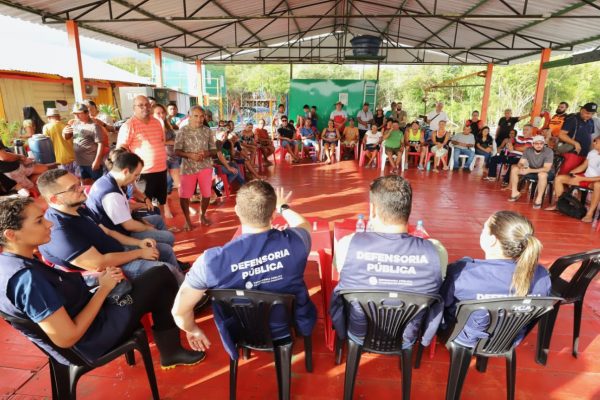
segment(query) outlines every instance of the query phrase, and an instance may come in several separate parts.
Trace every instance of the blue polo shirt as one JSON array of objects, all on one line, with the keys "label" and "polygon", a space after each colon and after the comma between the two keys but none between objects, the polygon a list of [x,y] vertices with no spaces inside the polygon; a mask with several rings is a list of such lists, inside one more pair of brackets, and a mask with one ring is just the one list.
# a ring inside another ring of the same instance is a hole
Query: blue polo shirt
[{"label": "blue polo shirt", "polygon": [[94,221],[89,210],[83,206],[78,209],[78,216],[67,214],[52,208],[48,208],[45,214],[45,218],[54,224],[51,229],[51,241],[39,247],[40,251],[46,260],[50,261],[54,264],[73,269],[80,269],[69,262],[73,260],[93,247],[101,254],[105,254],[125,251],[124,247],[115,239],[105,234],[103,230]]},{"label": "blue polo shirt", "polygon": [[[209,249],[198,258],[186,276],[185,283],[197,290],[217,288],[228,289],[248,289],[295,295],[294,316],[299,333],[304,336],[310,335],[316,321],[316,309],[310,298],[304,279],[304,272],[311,247],[310,233],[300,228],[290,228],[282,231],[271,229],[265,232],[253,234],[243,234],[223,246]],[[220,308],[213,306],[217,327],[226,350],[232,359],[237,359],[238,355],[234,343],[234,338],[239,327],[232,316],[224,314]],[[280,307],[275,307],[271,310],[270,325],[273,339],[279,339],[290,335],[284,310]]]},{"label": "blue polo shirt", "polygon": [[592,136],[594,133],[594,124],[593,119],[585,121],[581,120],[580,114],[566,118],[561,130],[568,132],[568,136],[572,139],[578,142],[581,146],[580,156],[586,157],[591,148]]},{"label": "blue polo shirt", "polygon": [[[79,273],[67,273],[47,266],[36,260],[8,253],[1,253],[0,258],[0,310],[6,314],[39,323],[47,318],[63,307],[70,318],[74,319],[85,307],[93,296]],[[88,329],[83,336],[74,346],[80,355],[89,361],[93,361],[115,346],[123,335],[132,314],[131,306],[117,306],[105,301]],[[28,338],[41,347],[62,364],[69,364],[63,357],[34,333],[24,329],[23,332]]]},{"label": "blue polo shirt", "polygon": [[[483,260],[466,257],[448,266],[446,278],[442,286],[441,291],[445,306],[444,315],[444,324],[448,326],[454,323],[457,303],[464,300],[480,300],[510,297],[512,296],[510,289],[516,265],[516,261],[508,260]],[[489,315],[483,311],[472,313],[464,329],[454,341],[464,346],[473,347],[479,339],[487,337],[486,329],[489,325]],[[548,272],[542,265],[538,265],[535,270],[528,296],[547,296],[551,289],[551,282]],[[523,333],[517,340],[521,341]]]}]

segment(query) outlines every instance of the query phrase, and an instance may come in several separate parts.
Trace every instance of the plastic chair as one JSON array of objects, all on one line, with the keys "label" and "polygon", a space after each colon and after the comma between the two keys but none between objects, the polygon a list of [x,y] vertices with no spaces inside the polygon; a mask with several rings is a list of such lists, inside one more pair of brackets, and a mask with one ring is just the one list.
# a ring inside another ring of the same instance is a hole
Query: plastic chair
[{"label": "plastic chair", "polygon": [[227,175],[223,172],[222,167],[221,165],[215,165],[214,167],[216,171],[219,178],[223,183],[223,191],[226,198],[229,198],[231,193],[230,188],[230,187]]},{"label": "plastic chair", "polygon": [[[245,359],[250,356],[250,350],[267,351],[273,351],[275,360],[279,393],[279,399],[290,400],[291,376],[291,365],[293,338],[281,340],[272,340],[269,320],[271,311],[274,306],[283,307],[286,313],[289,327],[293,326],[293,305],[296,297],[292,295],[259,291],[228,289],[212,289],[207,292],[214,306],[215,304],[219,306],[224,314],[235,318],[236,322],[232,328],[237,328],[234,334],[230,332],[236,341],[236,347],[243,350]],[[235,400],[236,394],[238,360],[230,359],[230,400]],[[312,372],[312,336],[304,336],[305,352],[305,367],[308,372]]]},{"label": "plastic chair", "polygon": [[[387,155],[385,151],[385,146],[382,142],[381,147],[381,172],[384,173],[385,171],[385,167],[387,160]],[[406,147],[402,147],[402,152],[399,157],[400,157],[400,168],[402,172],[405,170],[406,151]]]},{"label": "plastic chair", "polygon": [[[336,162],[340,162],[341,150],[341,142],[339,139],[336,143],[336,147],[335,154]],[[320,145],[319,160],[323,161],[325,155],[324,150],[324,142],[325,141],[321,140]]]},{"label": "plastic chair", "polygon": [[[553,330],[559,310],[561,305],[568,304],[574,304],[573,343],[572,355],[576,358],[578,354],[578,346],[583,306],[583,302],[588,286],[600,270],[600,249],[591,251],[574,254],[562,257],[556,260],[549,269],[550,276],[552,281],[552,295],[563,298],[555,305],[553,310],[541,321],[538,331],[538,339],[536,355],[536,362],[542,365],[546,365]],[[577,263],[581,263],[571,280],[567,281],[559,276],[570,266]]]},{"label": "plastic chair", "polygon": [[[425,313],[435,303],[441,301],[440,297],[407,292],[395,291],[351,290],[345,290],[340,292],[344,300],[347,319],[349,320],[350,303],[357,302],[363,310],[367,321],[367,332],[363,346],[348,338],[348,352],[346,365],[344,389],[344,399],[349,400],[353,399],[354,386],[362,352],[367,352],[390,355],[398,355],[401,359],[402,381],[402,398],[406,400],[410,399],[412,368],[411,364],[413,345],[408,348],[403,348],[403,334],[406,327],[417,315]],[[341,362],[341,341],[336,337],[337,342],[335,351],[337,363]]]},{"label": "plastic chair", "polygon": [[[527,334],[535,325],[543,315],[551,311],[556,303],[562,299],[551,297],[514,297],[501,299],[465,301],[458,303],[456,315],[457,321],[446,345],[450,352],[450,364],[446,392],[446,400],[455,399],[460,399],[462,389],[469,367],[472,355],[477,357],[477,370],[485,373],[488,357],[504,357],[506,361],[507,399],[510,400],[514,399],[516,375],[516,339],[524,330]],[[486,331],[489,336],[479,340],[474,348],[466,347],[453,341],[463,330],[472,313],[477,311],[487,312],[490,319],[490,324]]]},{"label": "plastic chair", "polygon": [[112,361],[120,356],[125,355],[128,365],[135,366],[135,358],[133,350],[139,351],[142,357],[153,399],[158,400],[159,396],[158,388],[147,338],[143,329],[136,330],[130,338],[93,362],[87,360],[77,352],[76,348],[62,348],[55,345],[37,324],[28,319],[11,316],[0,311],[0,316],[14,328],[22,333],[28,332],[60,355],[61,359],[56,359],[37,343],[33,342],[38,348],[48,356],[50,369],[50,379],[52,387],[52,398],[56,400],[76,400],[76,387],[79,379],[85,374]]},{"label": "plastic chair", "polygon": [[[359,161],[359,167],[364,167],[366,159],[365,146],[363,146],[360,152]],[[382,148],[380,145],[380,150],[377,152],[375,156],[377,159],[376,163],[379,164],[382,158]],[[358,150],[356,150],[356,154],[358,154]]]},{"label": "plastic chair", "polygon": [[[453,153],[452,156],[448,155],[449,159],[448,157],[449,169],[452,171],[454,168],[454,155]],[[465,163],[468,158],[468,156],[464,155],[460,155],[459,158],[459,163],[462,159],[462,163],[458,166],[464,168]],[[469,166],[469,169],[472,171],[474,168],[476,158],[475,157]],[[452,149],[452,153],[454,152],[454,146],[451,142],[448,146]]]}]

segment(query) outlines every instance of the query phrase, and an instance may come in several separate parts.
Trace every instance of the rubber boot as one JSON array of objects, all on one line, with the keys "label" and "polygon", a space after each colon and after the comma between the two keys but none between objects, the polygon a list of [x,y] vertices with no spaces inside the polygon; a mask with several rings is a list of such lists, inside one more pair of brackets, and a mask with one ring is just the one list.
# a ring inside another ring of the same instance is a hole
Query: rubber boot
[{"label": "rubber boot", "polygon": [[153,330],[154,339],[159,351],[160,357],[160,364],[162,369],[170,369],[180,365],[189,366],[194,365],[204,360],[206,356],[205,352],[199,351],[187,350],[181,346],[180,339],[180,332],[178,328],[174,328],[164,331],[159,331]]}]

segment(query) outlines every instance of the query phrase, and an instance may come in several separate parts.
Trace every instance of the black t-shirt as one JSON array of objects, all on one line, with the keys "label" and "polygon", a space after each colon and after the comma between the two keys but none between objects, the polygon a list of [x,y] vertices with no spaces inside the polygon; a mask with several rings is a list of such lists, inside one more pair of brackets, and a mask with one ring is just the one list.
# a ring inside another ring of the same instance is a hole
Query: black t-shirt
[{"label": "black t-shirt", "polygon": [[[0,161],[0,173],[12,172],[18,169],[20,165],[20,161]],[[4,145],[0,139],[0,150],[8,151],[8,150]]]},{"label": "black t-shirt", "polygon": [[374,116],[374,121],[378,128],[382,127],[383,125],[384,117],[383,115],[381,116]]},{"label": "black t-shirt", "polygon": [[480,130],[480,129],[479,125],[480,121],[474,122],[471,120],[467,120],[466,123],[467,126],[471,127],[471,131],[472,133],[475,137],[479,136]]},{"label": "black t-shirt", "polygon": [[519,121],[519,117],[511,117],[508,119],[501,117],[498,122],[499,130],[495,140],[498,146],[502,143],[503,140],[509,136],[509,132],[514,128],[515,124]]},{"label": "black t-shirt", "polygon": [[489,148],[493,146],[493,140],[491,136],[489,135],[487,136],[485,140],[484,141],[482,135],[477,135],[476,138],[476,143],[485,148]]},{"label": "black t-shirt", "polygon": [[277,131],[279,133],[280,137],[283,137],[289,139],[294,139],[295,129],[288,127],[290,126],[285,127],[281,126]]}]

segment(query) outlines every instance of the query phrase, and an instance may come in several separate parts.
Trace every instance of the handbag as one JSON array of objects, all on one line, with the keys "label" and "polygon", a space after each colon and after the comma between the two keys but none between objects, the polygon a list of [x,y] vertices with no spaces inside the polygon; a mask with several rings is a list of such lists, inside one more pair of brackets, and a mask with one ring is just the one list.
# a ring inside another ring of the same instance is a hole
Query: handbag
[{"label": "handbag", "polygon": [[586,215],[587,210],[584,204],[572,195],[568,193],[564,193],[557,201],[557,208],[559,212],[563,214],[573,218],[581,219]]}]

